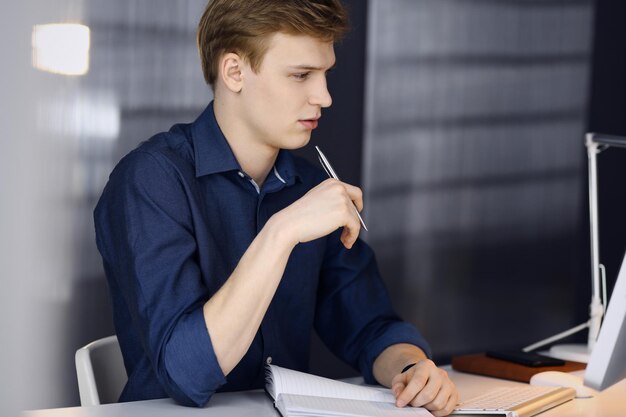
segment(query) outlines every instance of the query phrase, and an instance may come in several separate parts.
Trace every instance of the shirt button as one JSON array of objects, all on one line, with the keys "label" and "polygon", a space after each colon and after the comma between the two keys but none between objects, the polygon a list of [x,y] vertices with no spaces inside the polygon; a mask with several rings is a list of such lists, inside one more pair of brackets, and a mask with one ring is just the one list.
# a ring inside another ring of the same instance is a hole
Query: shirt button
[{"label": "shirt button", "polygon": [[239,170],[238,175],[243,178],[245,176],[243,172],[240,171]]},{"label": "shirt button", "polygon": [[269,366],[272,362],[272,357],[270,356],[268,356],[266,360],[266,362]]}]

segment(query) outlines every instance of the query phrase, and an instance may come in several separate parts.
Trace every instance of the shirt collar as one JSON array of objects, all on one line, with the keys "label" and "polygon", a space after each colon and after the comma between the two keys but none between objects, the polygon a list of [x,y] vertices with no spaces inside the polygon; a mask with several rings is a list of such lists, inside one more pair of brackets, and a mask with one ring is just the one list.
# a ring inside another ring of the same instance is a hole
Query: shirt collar
[{"label": "shirt collar", "polygon": [[213,110],[213,102],[211,102],[198,118],[194,121],[191,127],[192,141],[193,141],[196,167],[196,177],[222,172],[234,170],[242,170],[232,151],[226,139],[218,125]]},{"label": "shirt collar", "polygon": [[[196,168],[196,177],[234,170],[241,171],[241,167],[234,155],[227,141],[216,120],[213,108],[213,100],[197,119],[192,123],[191,132],[194,149]],[[274,167],[280,176],[288,183],[292,183],[295,178],[300,176],[296,170],[295,163],[293,157],[289,151],[281,149],[277,157]],[[268,175],[274,175],[273,170]]]}]

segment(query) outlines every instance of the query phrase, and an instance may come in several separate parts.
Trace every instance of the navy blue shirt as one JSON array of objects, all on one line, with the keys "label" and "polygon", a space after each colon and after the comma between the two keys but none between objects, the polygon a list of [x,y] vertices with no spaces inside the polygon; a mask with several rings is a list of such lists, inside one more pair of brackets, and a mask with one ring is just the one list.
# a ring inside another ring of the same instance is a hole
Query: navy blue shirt
[{"label": "navy blue shirt", "polygon": [[202,306],[228,278],[253,240],[271,216],[291,204],[326,178],[322,170],[284,150],[280,151],[274,167],[260,189],[242,170],[218,125],[211,104],[194,123],[174,125],[169,132],[156,135],[123,158],[112,173],[94,212],[97,245],[102,256],[113,304],[114,322],[129,378],[119,401],[171,397],[185,405],[204,406],[215,392],[261,388],[264,384],[264,365],[269,357],[275,365],[307,372],[308,368],[310,335],[313,328],[334,353],[361,372],[368,383],[375,383],[372,367],[375,359],[386,347],[398,343],[415,344],[429,354],[427,343],[414,326],[400,320],[392,309],[371,249],[359,239],[349,251],[339,242],[340,230],[320,239],[297,245],[292,252],[279,286],[250,348],[237,366],[226,377],[221,371],[204,321]]}]

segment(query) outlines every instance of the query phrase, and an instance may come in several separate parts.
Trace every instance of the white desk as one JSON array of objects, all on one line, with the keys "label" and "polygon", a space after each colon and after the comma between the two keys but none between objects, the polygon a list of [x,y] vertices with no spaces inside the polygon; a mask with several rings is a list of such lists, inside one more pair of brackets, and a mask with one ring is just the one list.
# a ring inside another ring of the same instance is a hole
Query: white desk
[{"label": "white desk", "polygon": [[[198,409],[180,406],[170,399],[163,399],[104,405],[89,407],[79,407],[43,410],[23,412],[23,417],[162,417],[175,415],[182,417],[192,416],[215,417],[276,417],[280,415],[275,410],[268,396],[261,390],[243,392],[215,394],[210,401],[207,407]],[[626,379],[600,393],[596,397],[589,399],[576,399],[540,414],[541,417],[567,416],[572,417],[626,417]],[[461,373],[448,369],[451,377],[456,384],[463,399],[477,395],[488,389],[497,387],[523,385],[515,382],[496,379]]]}]

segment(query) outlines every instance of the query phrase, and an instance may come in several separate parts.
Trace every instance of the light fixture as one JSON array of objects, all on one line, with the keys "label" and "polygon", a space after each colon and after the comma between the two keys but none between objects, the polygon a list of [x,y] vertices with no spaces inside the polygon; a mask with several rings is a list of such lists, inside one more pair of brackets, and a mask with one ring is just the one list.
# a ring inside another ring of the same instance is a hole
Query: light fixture
[{"label": "light fixture", "polygon": [[89,69],[90,30],[86,25],[71,23],[50,24],[34,25],[32,33],[32,66],[40,70],[57,74],[77,76],[86,74]]},{"label": "light fixture", "polygon": [[597,178],[597,155],[612,146],[626,148],[626,137],[594,133],[587,133],[585,142],[588,157],[589,187],[589,197],[592,276],[592,297],[590,307],[590,317],[588,321],[566,331],[526,347],[523,350],[528,352],[557,341],[583,330],[589,328],[587,344],[566,344],[552,346],[548,355],[561,359],[587,363],[591,352],[593,349],[600,330],[602,320],[607,304],[605,267],[599,262],[599,236],[598,213]]}]

